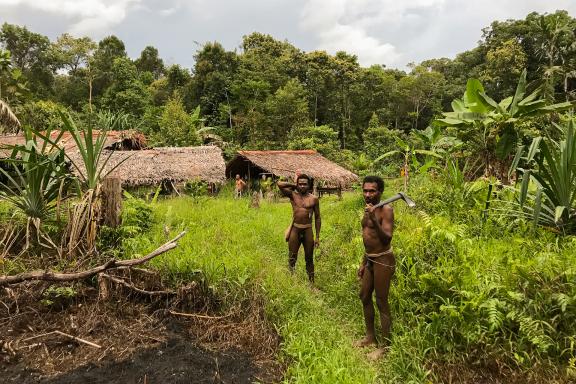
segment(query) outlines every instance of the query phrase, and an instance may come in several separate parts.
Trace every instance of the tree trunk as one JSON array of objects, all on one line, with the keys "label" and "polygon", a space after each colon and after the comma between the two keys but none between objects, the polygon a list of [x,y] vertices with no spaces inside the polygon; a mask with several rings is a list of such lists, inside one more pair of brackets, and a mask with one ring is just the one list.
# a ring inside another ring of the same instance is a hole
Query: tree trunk
[{"label": "tree trunk", "polygon": [[103,180],[102,187],[102,196],[101,194],[102,201],[102,224],[112,228],[118,227],[121,223],[122,194],[121,181],[119,178],[107,178]]},{"label": "tree trunk", "polygon": [[315,93],[315,98],[314,115],[314,127],[318,126],[317,125],[317,117],[318,99],[318,95],[319,94]]}]

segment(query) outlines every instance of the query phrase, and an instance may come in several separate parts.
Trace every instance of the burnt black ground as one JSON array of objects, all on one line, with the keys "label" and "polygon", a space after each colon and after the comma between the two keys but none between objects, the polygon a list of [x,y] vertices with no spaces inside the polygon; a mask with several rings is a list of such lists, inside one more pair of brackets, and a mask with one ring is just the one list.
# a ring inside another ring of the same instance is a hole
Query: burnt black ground
[{"label": "burnt black ground", "polygon": [[0,373],[0,382],[26,384],[36,383],[51,384],[71,384],[80,383],[93,384],[108,383],[113,384],[150,383],[172,383],[176,384],[193,383],[251,383],[257,380],[258,369],[254,365],[248,355],[236,350],[224,352],[210,352],[182,338],[173,337],[163,344],[156,347],[140,351],[124,361],[103,361],[97,364],[93,363],[86,365],[52,378],[41,378],[38,372],[27,370],[17,364]]}]

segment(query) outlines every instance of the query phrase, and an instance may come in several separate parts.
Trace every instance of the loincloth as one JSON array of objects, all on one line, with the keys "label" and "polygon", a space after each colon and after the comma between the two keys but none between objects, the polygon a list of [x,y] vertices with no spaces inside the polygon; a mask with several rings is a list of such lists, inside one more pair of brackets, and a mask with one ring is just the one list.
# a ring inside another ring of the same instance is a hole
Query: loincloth
[{"label": "loincloth", "polygon": [[299,240],[303,240],[304,232],[306,231],[302,231],[299,229],[307,229],[312,228],[312,224],[311,223],[307,224],[302,224],[294,223],[292,222],[285,232],[285,240],[289,242],[290,234],[295,227],[298,231]]},{"label": "loincloth", "polygon": [[385,260],[380,260],[378,259],[385,257],[383,256],[392,255],[393,257],[393,252],[392,248],[380,253],[374,254],[365,253],[364,255],[366,262],[366,266],[369,270],[373,271],[374,264],[376,264],[390,268],[395,268],[395,263],[390,264],[384,261],[389,261],[389,259]]}]

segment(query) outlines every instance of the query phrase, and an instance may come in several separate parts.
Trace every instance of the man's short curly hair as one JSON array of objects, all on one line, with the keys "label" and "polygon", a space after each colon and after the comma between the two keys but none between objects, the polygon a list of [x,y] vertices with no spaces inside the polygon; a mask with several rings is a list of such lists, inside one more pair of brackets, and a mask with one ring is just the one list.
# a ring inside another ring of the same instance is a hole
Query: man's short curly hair
[{"label": "man's short curly hair", "polygon": [[368,175],[370,176],[366,176],[363,180],[363,185],[366,183],[376,183],[378,188],[378,191],[383,192],[384,188],[384,183],[383,179],[379,176],[373,175]]},{"label": "man's short curly hair", "polygon": [[302,179],[306,179],[308,182],[308,186],[311,191],[313,188],[313,182],[314,182],[313,178],[309,176],[306,174],[301,174],[297,176],[296,183],[298,183],[298,180]]}]

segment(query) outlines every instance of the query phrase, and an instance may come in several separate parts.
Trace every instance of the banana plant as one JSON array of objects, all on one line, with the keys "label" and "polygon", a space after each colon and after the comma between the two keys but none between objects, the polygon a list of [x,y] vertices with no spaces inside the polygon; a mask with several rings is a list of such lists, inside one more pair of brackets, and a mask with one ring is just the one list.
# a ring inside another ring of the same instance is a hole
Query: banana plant
[{"label": "banana plant", "polygon": [[[535,138],[529,148],[519,147],[511,168],[519,172],[523,176],[519,192],[519,204],[522,211],[531,214],[534,225],[539,224],[556,227],[564,231],[576,231],[576,209],[574,205],[576,201],[576,122],[572,117],[562,129],[563,135],[562,140],[556,141],[549,138],[544,139],[540,137]],[[537,187],[534,195],[529,193],[531,182]],[[524,204],[528,199],[533,200],[533,205],[529,207]]]},{"label": "banana plant", "polygon": [[[462,99],[456,99],[451,103],[452,111],[443,113],[444,117],[435,121],[439,125],[457,128],[461,133],[472,130],[471,138],[481,138],[479,145],[484,162],[486,175],[491,175],[493,166],[507,167],[507,160],[513,151],[518,140],[517,123],[521,122],[534,117],[567,110],[574,107],[574,102],[565,102],[548,105],[545,99],[540,97],[541,93],[540,88],[527,95],[526,69],[521,75],[514,95],[497,102],[486,94],[480,81],[476,79],[469,79]],[[503,176],[507,172],[501,171],[499,176]]]},{"label": "banana plant", "polygon": [[456,137],[444,135],[440,126],[436,125],[431,125],[422,131],[416,130],[412,131],[424,144],[428,148],[433,152],[441,154],[445,154],[461,147],[463,143],[458,139]]},{"label": "banana plant", "polygon": [[417,169],[420,173],[425,172],[434,165],[434,160],[428,160],[423,166],[419,161],[416,155],[419,154],[429,156],[435,158],[442,159],[443,157],[439,154],[431,150],[419,149],[397,137],[395,138],[397,146],[401,148],[400,149],[387,152],[373,160],[373,165],[391,156],[402,155],[403,161],[402,176],[404,180],[404,191],[407,191],[410,169],[411,164],[413,169]]}]

